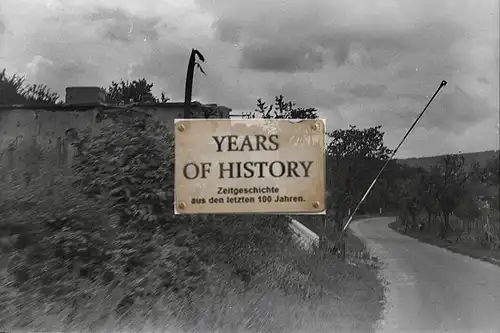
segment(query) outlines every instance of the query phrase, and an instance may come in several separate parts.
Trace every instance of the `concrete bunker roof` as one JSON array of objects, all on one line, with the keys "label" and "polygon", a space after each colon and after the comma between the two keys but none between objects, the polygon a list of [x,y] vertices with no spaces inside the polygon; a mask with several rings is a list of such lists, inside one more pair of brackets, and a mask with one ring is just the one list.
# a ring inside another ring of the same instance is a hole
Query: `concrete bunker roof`
[{"label": "concrete bunker roof", "polygon": [[[82,111],[99,108],[110,109],[126,109],[130,110],[136,107],[143,108],[163,108],[172,109],[185,107],[183,102],[150,103],[139,102],[138,103],[134,103],[122,105],[111,104],[107,103],[95,103],[55,104],[33,103],[35,104],[12,104],[0,105],[0,110],[10,110],[14,109],[25,110],[36,110],[61,111]],[[195,101],[191,103],[191,107],[206,107],[204,106],[212,107],[217,105],[211,104],[204,105],[199,102]]]}]

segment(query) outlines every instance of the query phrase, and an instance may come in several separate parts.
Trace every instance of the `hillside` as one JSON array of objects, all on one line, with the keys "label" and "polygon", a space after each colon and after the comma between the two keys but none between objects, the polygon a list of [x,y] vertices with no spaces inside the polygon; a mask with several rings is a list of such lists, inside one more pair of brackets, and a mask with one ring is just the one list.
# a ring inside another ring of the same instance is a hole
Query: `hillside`
[{"label": "hillside", "polygon": [[81,134],[71,165],[64,163],[59,151],[48,150],[32,140],[24,140],[10,151],[16,164],[0,163],[0,189],[0,332],[28,331],[63,332],[228,332],[370,332],[382,314],[384,289],[377,277],[376,268],[367,256],[360,257],[366,250],[360,240],[348,248],[347,261],[328,253],[302,251],[293,243],[288,220],[284,215],[242,214],[173,215],[175,140],[161,121],[123,113],[96,135]]},{"label": "hillside", "polygon": [[[461,154],[465,160],[465,165],[468,167],[475,162],[479,163],[480,167],[484,167],[488,160],[492,159],[495,155],[498,156],[498,151],[490,150],[491,151],[486,151],[470,153]],[[445,155],[440,155],[438,156],[425,157],[415,158],[399,159],[396,161],[410,166],[421,167],[428,169],[432,165],[436,164],[439,161],[444,158]]]}]

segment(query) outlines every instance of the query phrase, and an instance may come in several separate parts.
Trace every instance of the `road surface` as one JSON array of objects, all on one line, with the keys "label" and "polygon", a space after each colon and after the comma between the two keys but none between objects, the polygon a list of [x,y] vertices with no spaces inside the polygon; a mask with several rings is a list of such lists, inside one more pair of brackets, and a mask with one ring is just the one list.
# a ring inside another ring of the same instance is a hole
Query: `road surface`
[{"label": "road surface", "polygon": [[391,230],[388,225],[395,218],[377,218],[361,220],[353,222],[351,228],[354,233],[366,242],[367,246],[382,263],[381,277],[388,283],[386,294],[387,301],[384,317],[378,325],[377,332],[500,332],[500,267],[445,250],[441,248],[426,244]]}]

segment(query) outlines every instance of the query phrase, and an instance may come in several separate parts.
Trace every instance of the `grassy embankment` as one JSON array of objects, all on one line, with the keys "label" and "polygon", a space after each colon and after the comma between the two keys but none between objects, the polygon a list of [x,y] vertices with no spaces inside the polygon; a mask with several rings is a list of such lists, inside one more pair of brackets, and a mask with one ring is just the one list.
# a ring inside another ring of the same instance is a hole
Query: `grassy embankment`
[{"label": "grassy embankment", "polygon": [[[329,255],[310,254],[299,250],[292,244],[285,218],[277,216],[173,216],[171,190],[173,182],[171,138],[164,138],[162,129],[152,133],[139,123],[126,123],[106,129],[100,137],[82,139],[80,152],[74,159],[75,168],[70,172],[54,161],[61,161],[55,155],[31,144],[17,146],[2,156],[0,203],[0,331],[163,332],[370,332],[382,311],[383,288],[372,265],[362,260],[355,266]],[[355,246],[363,252],[362,242]]]},{"label": "grassy embankment", "polygon": [[[369,332],[373,323],[378,319],[382,306],[383,290],[372,266],[361,261],[356,268],[331,256],[321,258],[317,255],[304,253],[289,245],[278,251],[269,246],[269,254],[259,259],[276,263],[268,266],[262,265],[263,272],[254,275],[255,280],[246,288],[242,286],[241,277],[235,276],[232,267],[224,267],[217,280],[211,281],[206,294],[196,293],[185,299],[167,291],[158,298],[143,295],[138,303],[131,306],[124,312],[117,311],[129,289],[133,288],[134,281],[126,281],[121,285],[112,283],[105,285],[98,282],[75,278],[73,274],[67,273],[60,267],[53,273],[62,275],[58,279],[68,281],[67,290],[71,289],[71,296],[50,299],[46,296],[57,292],[57,286],[49,284],[33,288],[24,288],[15,278],[19,272],[15,258],[26,254],[21,250],[1,253],[4,264],[0,294],[2,330],[55,331],[77,330],[82,331],[113,331],[117,330],[150,331],[162,329],[166,332],[191,331],[206,332],[210,331],[301,332],[315,332],[346,331]],[[6,213],[19,216],[44,216],[37,208],[26,209],[25,205],[12,205]],[[49,263],[38,262],[39,269],[22,268],[32,274],[25,284],[35,283],[42,276],[32,276],[38,272],[54,269]],[[350,237],[349,244],[354,247],[351,251],[358,253],[364,250],[363,244]],[[156,288],[155,280],[163,279],[160,275],[151,277],[146,288],[152,289]],[[9,220],[8,216],[2,214],[3,227]],[[158,244],[162,249],[169,244]],[[250,259],[243,255],[242,261]],[[303,290],[308,290],[304,298]],[[4,237],[7,241],[13,237]]]},{"label": "grassy embankment", "polygon": [[[440,239],[439,232],[436,228],[420,230],[417,228],[408,228],[406,231],[399,219],[389,224],[390,228],[400,233],[432,245],[447,249],[454,252],[469,256],[473,258],[484,260],[497,265],[500,265],[500,248],[494,248],[488,243],[483,234],[468,234],[463,232],[463,230],[451,230],[445,239]],[[439,222],[435,221],[436,226]]]}]

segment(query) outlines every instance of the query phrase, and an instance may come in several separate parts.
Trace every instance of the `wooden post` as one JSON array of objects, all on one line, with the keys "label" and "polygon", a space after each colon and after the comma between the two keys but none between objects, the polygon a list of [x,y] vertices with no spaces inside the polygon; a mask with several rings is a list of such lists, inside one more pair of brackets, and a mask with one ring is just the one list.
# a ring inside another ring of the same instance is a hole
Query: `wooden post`
[{"label": "wooden post", "polygon": [[347,244],[346,246],[347,240],[347,231],[343,232],[342,233],[342,240],[340,246],[340,256],[342,260],[345,260],[346,258],[346,250]]},{"label": "wooden post", "polygon": [[204,75],[205,73],[200,64],[196,62],[196,57],[203,62],[205,61],[203,56],[197,49],[192,49],[189,60],[188,65],[186,77],[185,91],[184,110],[184,119],[188,119],[192,118],[191,109],[191,103],[193,83],[194,71],[196,65]]},{"label": "wooden post", "polygon": [[[323,251],[328,251],[329,244],[328,235],[328,213],[327,211],[323,217],[323,243],[321,249]],[[325,199],[328,199],[329,197],[329,192],[327,191],[325,191]]]},{"label": "wooden post", "polygon": [[195,51],[196,50],[192,49],[188,64],[185,87],[184,113],[184,118],[186,119],[190,119],[191,117],[191,102],[192,92],[193,80],[195,61]]}]

